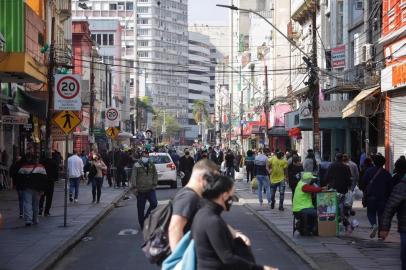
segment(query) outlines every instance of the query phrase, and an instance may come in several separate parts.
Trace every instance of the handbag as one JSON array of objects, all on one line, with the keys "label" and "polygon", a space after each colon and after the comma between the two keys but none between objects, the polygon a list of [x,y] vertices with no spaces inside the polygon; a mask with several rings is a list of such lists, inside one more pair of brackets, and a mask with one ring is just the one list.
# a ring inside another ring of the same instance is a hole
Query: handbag
[{"label": "handbag", "polygon": [[191,236],[191,231],[185,234],[171,255],[165,259],[162,265],[162,270],[197,270],[197,261],[194,241]]}]

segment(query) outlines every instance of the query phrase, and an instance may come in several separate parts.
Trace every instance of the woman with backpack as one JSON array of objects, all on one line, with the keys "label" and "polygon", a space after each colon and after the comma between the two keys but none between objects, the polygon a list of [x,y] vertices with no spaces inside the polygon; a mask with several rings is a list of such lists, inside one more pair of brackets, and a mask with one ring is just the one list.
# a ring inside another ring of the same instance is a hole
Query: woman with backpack
[{"label": "woman with backpack", "polygon": [[103,171],[107,171],[107,167],[105,164],[102,160],[100,155],[99,154],[95,154],[92,159],[88,177],[92,184],[92,196],[93,198],[92,203],[96,203],[95,202],[99,203],[100,202],[101,192],[101,188],[103,184]]},{"label": "woman with backpack", "polygon": [[231,206],[235,198],[234,194],[235,190],[233,180],[226,176],[216,175],[207,177],[207,185],[203,193],[203,197],[208,201],[197,213],[194,219],[191,230],[193,238],[195,242],[197,261],[197,269],[201,270],[244,269],[248,269],[269,270],[274,268],[267,266],[262,266],[255,263],[255,259],[251,251],[249,238],[237,232],[231,231],[229,226],[221,216],[222,211],[230,211]]}]

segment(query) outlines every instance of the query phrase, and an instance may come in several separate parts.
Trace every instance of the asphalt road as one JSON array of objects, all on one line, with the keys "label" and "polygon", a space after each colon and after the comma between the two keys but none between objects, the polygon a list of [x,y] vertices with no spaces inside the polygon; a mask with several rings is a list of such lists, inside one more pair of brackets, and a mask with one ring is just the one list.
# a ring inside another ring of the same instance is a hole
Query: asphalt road
[{"label": "asphalt road", "polygon": [[[136,201],[132,195],[133,198],[120,202],[119,206],[112,211],[77,245],[55,265],[54,270],[86,270],[90,269],[105,270],[116,269],[125,270],[160,269],[150,264],[145,258],[140,248],[142,241],[142,235],[139,231],[137,219]],[[283,269],[298,269],[302,270],[309,269],[301,259],[285,245],[251,213],[245,207],[238,205],[234,205],[230,213],[224,215],[227,221],[234,227],[240,230],[250,237],[252,244],[253,251],[258,263],[263,264],[268,264]],[[158,189],[157,195],[159,201],[166,200],[174,194],[177,190],[165,189]]]}]

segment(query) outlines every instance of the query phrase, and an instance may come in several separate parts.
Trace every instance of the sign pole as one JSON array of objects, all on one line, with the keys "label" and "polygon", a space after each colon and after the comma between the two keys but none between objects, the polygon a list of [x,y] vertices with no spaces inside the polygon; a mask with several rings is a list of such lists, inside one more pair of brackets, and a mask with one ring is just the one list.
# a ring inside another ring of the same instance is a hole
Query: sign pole
[{"label": "sign pole", "polygon": [[70,135],[65,135],[65,179],[64,198],[64,227],[67,227],[67,201],[68,185],[69,178],[68,165],[68,136]]}]

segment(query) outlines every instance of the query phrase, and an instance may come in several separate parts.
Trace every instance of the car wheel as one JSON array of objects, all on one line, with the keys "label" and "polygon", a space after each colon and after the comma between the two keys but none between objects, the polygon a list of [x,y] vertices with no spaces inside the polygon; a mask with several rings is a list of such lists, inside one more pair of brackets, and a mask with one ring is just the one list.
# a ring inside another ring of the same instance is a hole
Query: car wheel
[{"label": "car wheel", "polygon": [[171,184],[171,188],[174,189],[178,188],[177,187],[177,182],[175,182]]}]

